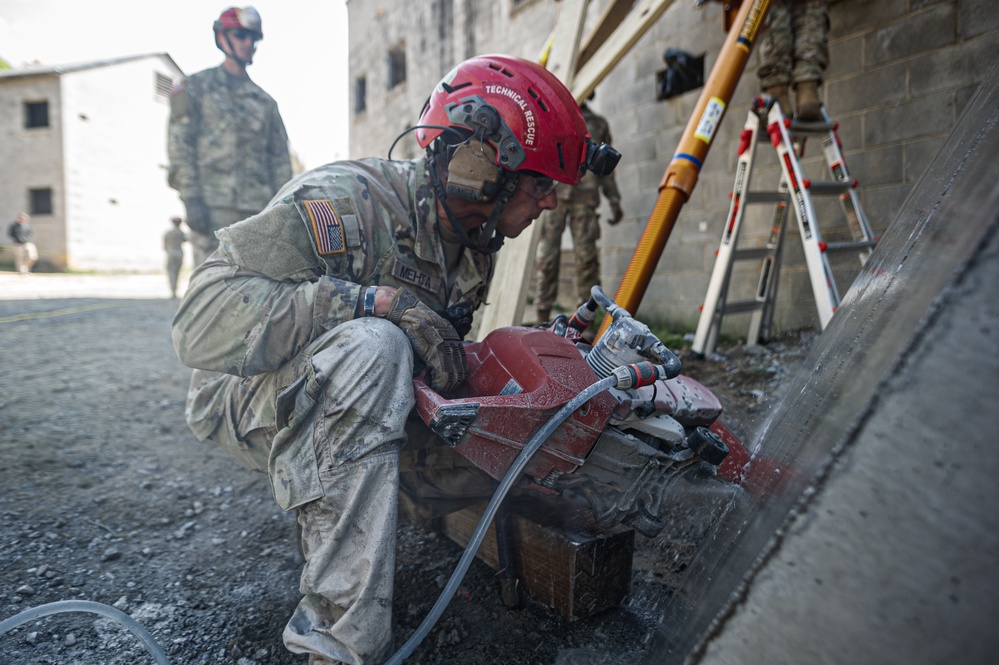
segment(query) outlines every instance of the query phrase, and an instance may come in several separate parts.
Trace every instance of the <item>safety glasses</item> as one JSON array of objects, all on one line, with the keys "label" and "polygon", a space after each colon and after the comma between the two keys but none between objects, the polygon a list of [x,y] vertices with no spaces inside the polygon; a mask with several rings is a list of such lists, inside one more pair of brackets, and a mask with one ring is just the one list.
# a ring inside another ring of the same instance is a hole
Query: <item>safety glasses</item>
[{"label": "safety glasses", "polygon": [[240,41],[248,39],[255,42],[260,39],[259,34],[253,31],[240,28],[231,30],[228,33],[230,37]]},{"label": "safety glasses", "polygon": [[523,188],[526,193],[534,199],[539,201],[550,195],[555,188],[556,183],[554,179],[531,171],[521,171],[520,174],[519,186]]}]

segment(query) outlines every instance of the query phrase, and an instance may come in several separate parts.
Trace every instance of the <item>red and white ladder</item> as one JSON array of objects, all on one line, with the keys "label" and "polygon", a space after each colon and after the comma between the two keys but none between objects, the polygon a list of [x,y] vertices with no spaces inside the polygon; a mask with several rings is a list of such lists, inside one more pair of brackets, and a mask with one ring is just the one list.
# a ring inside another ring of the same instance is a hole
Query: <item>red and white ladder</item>
[{"label": "red and white ladder", "polygon": [[[804,122],[785,116],[776,100],[763,96],[755,100],[740,136],[739,154],[729,212],[691,350],[701,356],[714,353],[724,314],[753,312],[746,345],[769,342],[777,290],[789,204],[796,217],[821,328],[825,328],[841,302],[828,258],[830,252],[859,251],[862,265],[876,244],[856,192],[857,182],[848,174],[836,127],[822,108],[822,121]],[[838,196],[853,241],[830,243],[823,242],[812,199],[817,196]],[[777,192],[749,191],[757,144],[767,139],[775,150],[782,170]],[[755,203],[774,205],[769,237],[764,247],[738,248],[737,243],[747,208]],[[758,285],[754,297],[730,303],[727,299],[734,262],[743,260],[762,260]],[[812,135],[821,137],[825,161],[832,179],[827,181],[810,180],[804,176],[800,160],[806,137]]]}]

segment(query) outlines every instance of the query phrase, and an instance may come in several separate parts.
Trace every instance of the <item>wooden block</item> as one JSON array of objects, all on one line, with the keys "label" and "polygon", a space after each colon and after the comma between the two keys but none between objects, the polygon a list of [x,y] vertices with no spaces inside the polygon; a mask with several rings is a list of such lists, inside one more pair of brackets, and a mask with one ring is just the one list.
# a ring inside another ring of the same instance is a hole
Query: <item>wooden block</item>
[{"label": "wooden block", "polygon": [[[634,531],[623,527],[606,530],[596,529],[590,512],[541,495],[507,498],[517,569],[522,588],[566,619],[572,621],[583,619],[620,604],[629,591],[634,547]],[[482,504],[445,516],[441,522],[443,533],[463,548],[468,543],[486,506]],[[495,570],[500,570],[494,525],[489,528],[477,553],[478,558]]]}]

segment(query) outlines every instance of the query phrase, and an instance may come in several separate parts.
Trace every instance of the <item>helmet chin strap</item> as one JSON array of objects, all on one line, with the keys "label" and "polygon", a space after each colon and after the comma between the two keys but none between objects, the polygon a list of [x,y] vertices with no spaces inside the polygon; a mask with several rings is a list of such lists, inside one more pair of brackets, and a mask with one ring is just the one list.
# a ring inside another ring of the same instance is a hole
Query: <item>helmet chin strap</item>
[{"label": "helmet chin strap", "polygon": [[226,30],[221,30],[222,36],[229,48],[228,54],[224,49],[220,48],[226,56],[230,57],[240,64],[245,69],[248,65],[252,64],[252,57],[255,47],[251,49],[251,55],[249,59],[244,60],[239,57],[230,39]]},{"label": "helmet chin strap", "polygon": [[457,220],[447,201],[447,193],[438,173],[437,162],[439,153],[433,156],[430,168],[432,181],[440,201],[450,224],[463,246],[482,253],[496,253],[502,246],[505,239],[503,235],[495,230],[506,205],[515,192],[519,181],[519,175],[515,172],[508,172],[504,175],[502,188],[498,194],[493,208],[486,222],[478,228],[474,241]]}]

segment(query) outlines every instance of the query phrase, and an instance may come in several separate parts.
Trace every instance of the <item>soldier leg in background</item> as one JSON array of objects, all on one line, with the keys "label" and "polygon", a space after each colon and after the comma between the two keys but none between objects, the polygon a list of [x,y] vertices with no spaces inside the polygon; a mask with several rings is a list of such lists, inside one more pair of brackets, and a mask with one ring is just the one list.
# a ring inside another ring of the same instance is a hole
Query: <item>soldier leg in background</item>
[{"label": "soldier leg in background", "polygon": [[818,87],[822,82],[824,71],[828,64],[828,37],[829,25],[827,0],[799,0],[793,5],[794,64],[791,76],[791,82],[795,91],[796,113],[799,119],[813,121],[821,119],[821,100],[818,93]]},{"label": "soldier leg in background", "polygon": [[172,253],[167,255],[167,263],[166,265],[169,285],[171,294],[171,298],[177,298],[177,286],[179,277],[179,273],[182,265],[183,254],[176,254]]},{"label": "soldier leg in background", "polygon": [[757,73],[762,91],[776,99],[785,115],[790,116],[792,112],[789,95],[790,78],[793,66],[794,38],[792,27],[792,15],[791,0],[772,0],[770,9],[764,23],[764,33],[759,45],[760,63]]},{"label": "soldier leg in background", "polygon": [[17,272],[22,275],[28,275],[38,259],[37,247],[31,242],[20,244],[14,244],[15,264]]},{"label": "soldier leg in background", "polygon": [[19,274],[24,275],[28,274],[29,270],[27,266],[27,252],[26,247],[22,244],[14,244],[15,269]]},{"label": "soldier leg in background", "polygon": [[585,204],[573,203],[569,205],[569,222],[574,244],[575,272],[575,280],[577,295],[577,306],[589,299],[592,287],[600,283],[600,267],[598,241],[600,237],[599,219],[595,209]]},{"label": "soldier leg in background", "polygon": [[560,265],[561,241],[566,225],[567,212],[564,203],[560,202],[558,209],[544,212],[539,221],[541,225],[541,232],[536,255],[537,285],[534,303],[539,322],[547,322],[551,316],[551,310],[557,299]]}]

